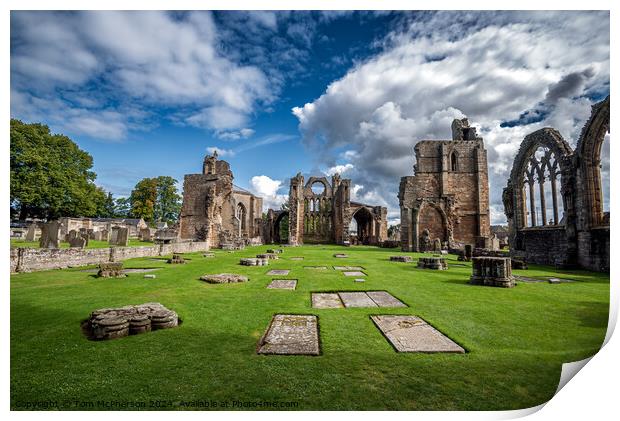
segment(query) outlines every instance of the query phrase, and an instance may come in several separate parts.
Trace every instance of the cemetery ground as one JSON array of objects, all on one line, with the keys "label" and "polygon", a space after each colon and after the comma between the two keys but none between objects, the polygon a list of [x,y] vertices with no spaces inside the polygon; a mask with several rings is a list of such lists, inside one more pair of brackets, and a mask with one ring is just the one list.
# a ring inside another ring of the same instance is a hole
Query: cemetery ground
[{"label": "cemetery ground", "polygon": [[[278,260],[271,260],[268,266],[241,266],[238,259],[262,253],[273,246],[250,247],[236,252],[213,250],[215,257],[203,257],[202,253],[184,254],[187,264],[170,266],[164,259],[140,258],[123,262],[126,268],[158,268],[155,279],[145,279],[143,273],[130,273],[126,278],[100,279],[80,268],[11,275],[11,408],[23,409],[26,402],[56,401],[61,409],[107,409],[96,402],[137,402],[147,409],[192,409],[182,405],[194,401],[229,402],[227,409],[242,409],[233,402],[297,402],[286,409],[499,410],[530,407],[548,401],[557,389],[562,363],[583,359],[597,352],[606,334],[609,300],[609,276],[602,274],[531,265],[529,270],[513,270],[514,274],[545,280],[551,277],[573,279],[573,283],[518,282],[515,288],[498,288],[468,285],[472,263],[457,262],[456,256],[448,256],[448,271],[419,270],[414,263],[389,262],[389,256],[403,254],[395,249],[309,245],[301,247],[286,247]],[[183,323],[178,327],[107,341],[90,341],[80,332],[80,324],[94,309],[157,302],[177,312]],[[397,353],[369,317],[378,314],[417,315],[467,350],[464,354]],[[317,356],[258,355],[255,347],[275,314],[318,315],[321,354]],[[311,293],[332,291],[387,291],[409,307],[316,309],[311,307]],[[199,281],[201,275],[226,272],[248,276],[250,282],[214,285]],[[332,267],[346,265],[364,267],[365,282],[356,282]],[[273,279],[298,279],[295,290],[267,289]],[[271,269],[291,269],[287,276],[266,275]],[[334,258],[334,253],[347,253],[348,259]],[[311,266],[327,266],[321,270],[304,268]]]}]

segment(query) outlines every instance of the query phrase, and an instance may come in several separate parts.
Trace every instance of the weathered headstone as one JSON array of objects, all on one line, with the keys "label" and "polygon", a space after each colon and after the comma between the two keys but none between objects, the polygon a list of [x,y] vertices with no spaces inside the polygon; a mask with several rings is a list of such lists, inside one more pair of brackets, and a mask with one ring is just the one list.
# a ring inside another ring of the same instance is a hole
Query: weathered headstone
[{"label": "weathered headstone", "polygon": [[116,227],[112,227],[109,243],[110,245],[119,246],[127,246],[129,237],[128,232],[128,228],[115,226]]},{"label": "weathered headstone", "polygon": [[320,355],[318,328],[318,318],[313,315],[288,315],[278,314],[273,317],[269,326],[257,346],[257,354],[296,355]]},{"label": "weathered headstone", "polygon": [[77,237],[70,238],[69,241],[69,246],[72,248],[85,248],[87,244],[87,242],[86,238],[79,236],[75,236]]},{"label": "weathered headstone", "polygon": [[280,289],[295,290],[297,284],[297,280],[285,280],[275,279],[266,287],[269,289]]},{"label": "weathered headstone", "polygon": [[216,255],[212,252],[208,252],[203,254],[203,257],[210,258],[214,258],[215,256]]},{"label": "weathered headstone", "polygon": [[39,238],[40,230],[37,225],[36,223],[31,223],[28,227],[25,238],[26,241],[35,241]]},{"label": "weathered headstone", "polygon": [[140,237],[141,241],[150,241],[152,240],[151,229],[147,227],[148,228],[141,228],[140,231]]},{"label": "weathered headstone", "polygon": [[266,253],[262,254],[257,254],[256,257],[260,259],[268,259],[275,260],[279,259],[279,256],[277,254],[273,253]]},{"label": "weathered headstone", "polygon": [[470,284],[477,285],[504,287],[510,288],[515,286],[515,282],[511,270],[511,262],[510,258],[498,257],[472,257],[472,275],[470,279]]},{"label": "weathered headstone", "polygon": [[459,353],[466,352],[463,348],[437,330],[432,326],[420,318],[415,316],[391,315],[375,315],[370,317],[383,334],[398,352],[415,352],[434,353],[438,352]]},{"label": "weathered headstone", "polygon": [[248,277],[242,275],[226,273],[220,274],[214,274],[201,276],[200,279],[208,283],[216,284],[233,283],[247,282],[249,280]]},{"label": "weathered headstone", "polygon": [[61,226],[60,222],[56,221],[51,221],[46,223],[41,226],[41,236],[39,242],[40,248],[60,248],[60,230]]}]

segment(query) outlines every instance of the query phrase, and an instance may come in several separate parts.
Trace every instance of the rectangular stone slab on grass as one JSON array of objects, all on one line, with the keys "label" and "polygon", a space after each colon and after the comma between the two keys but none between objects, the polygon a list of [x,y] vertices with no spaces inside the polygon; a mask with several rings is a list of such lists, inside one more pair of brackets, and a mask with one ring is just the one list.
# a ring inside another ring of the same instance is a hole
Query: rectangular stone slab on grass
[{"label": "rectangular stone slab on grass", "polygon": [[420,318],[415,316],[391,315],[376,315],[371,317],[374,323],[398,352],[411,352],[434,353],[442,352],[453,353],[465,353],[464,349],[432,326]]},{"label": "rectangular stone slab on grass", "polygon": [[358,308],[377,307],[377,304],[364,292],[339,292],[339,295],[346,308]]},{"label": "rectangular stone slab on grass", "polygon": [[267,275],[288,275],[290,271],[291,270],[269,270],[271,271],[267,272]]},{"label": "rectangular stone slab on grass", "polygon": [[304,257],[291,257],[290,260],[295,261],[299,261],[304,260]]},{"label": "rectangular stone slab on grass", "polygon": [[304,266],[304,269],[308,269],[321,270],[325,270],[328,268],[325,266]]},{"label": "rectangular stone slab on grass", "polygon": [[318,318],[314,315],[288,315],[278,314],[273,317],[267,330],[259,342],[257,348],[257,354],[298,355],[319,355],[320,351],[319,345],[318,326]]},{"label": "rectangular stone slab on grass", "polygon": [[274,279],[267,287],[267,288],[272,289],[282,289],[293,290],[296,288],[297,280],[282,280]]},{"label": "rectangular stone slab on grass", "polygon": [[380,307],[407,307],[406,305],[389,293],[385,291],[370,291],[366,294]]},{"label": "rectangular stone slab on grass", "polygon": [[311,293],[312,307],[315,308],[342,308],[343,304],[338,294],[336,293]]},{"label": "rectangular stone slab on grass", "polygon": [[360,271],[344,271],[342,272],[345,276],[354,277],[361,277],[366,276],[366,274]]},{"label": "rectangular stone slab on grass", "polygon": [[364,269],[363,267],[357,266],[333,266],[334,270],[343,271],[360,271]]}]

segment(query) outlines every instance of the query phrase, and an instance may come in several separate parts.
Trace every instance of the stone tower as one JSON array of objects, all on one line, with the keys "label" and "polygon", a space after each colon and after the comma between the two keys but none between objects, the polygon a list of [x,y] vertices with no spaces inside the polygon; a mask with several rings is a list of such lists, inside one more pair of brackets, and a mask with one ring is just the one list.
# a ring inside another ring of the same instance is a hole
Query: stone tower
[{"label": "stone tower", "polygon": [[427,140],[418,142],[414,148],[416,160],[414,167],[414,176],[401,177],[399,196],[401,212],[401,246],[404,251],[429,251],[437,240],[445,247],[456,249],[461,248],[466,244],[481,247],[489,247],[490,229],[488,178],[486,152],[482,138],[478,137],[474,127],[470,127],[467,119],[453,120],[452,127],[452,140]]}]

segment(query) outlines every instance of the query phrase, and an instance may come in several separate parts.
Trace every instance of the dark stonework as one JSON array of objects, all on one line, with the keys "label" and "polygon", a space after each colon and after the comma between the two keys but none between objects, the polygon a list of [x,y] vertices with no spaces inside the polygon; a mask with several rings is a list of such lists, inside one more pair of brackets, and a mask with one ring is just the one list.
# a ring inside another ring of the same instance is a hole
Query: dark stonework
[{"label": "dark stonework", "polygon": [[510,288],[515,286],[514,278],[512,275],[510,258],[500,257],[472,257],[472,275],[469,282],[474,285],[478,285],[502,287]]}]

